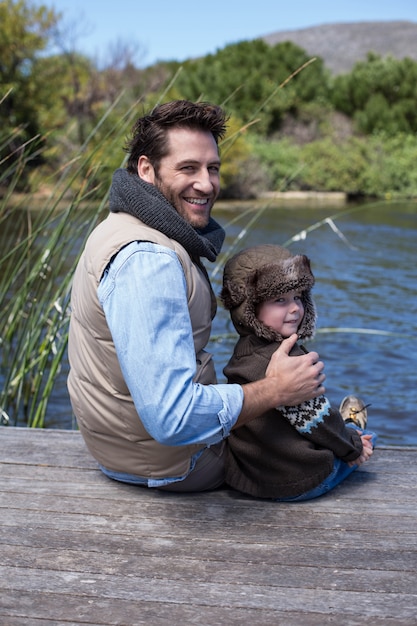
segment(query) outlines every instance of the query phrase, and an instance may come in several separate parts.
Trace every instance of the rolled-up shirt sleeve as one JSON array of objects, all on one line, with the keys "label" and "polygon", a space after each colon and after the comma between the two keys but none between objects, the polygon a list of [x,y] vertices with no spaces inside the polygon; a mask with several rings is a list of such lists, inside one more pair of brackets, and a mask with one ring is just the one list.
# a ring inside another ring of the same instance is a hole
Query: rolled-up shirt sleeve
[{"label": "rolled-up shirt sleeve", "polygon": [[187,290],[183,270],[175,252],[162,246],[148,242],[133,242],[121,250],[112,261],[99,283],[98,294],[115,346],[122,373],[144,427],[154,439],[165,445],[214,444],[227,437],[241,410],[243,402],[243,391],[240,385],[219,384],[207,385],[192,382],[196,369],[196,363],[191,324],[187,303]]}]

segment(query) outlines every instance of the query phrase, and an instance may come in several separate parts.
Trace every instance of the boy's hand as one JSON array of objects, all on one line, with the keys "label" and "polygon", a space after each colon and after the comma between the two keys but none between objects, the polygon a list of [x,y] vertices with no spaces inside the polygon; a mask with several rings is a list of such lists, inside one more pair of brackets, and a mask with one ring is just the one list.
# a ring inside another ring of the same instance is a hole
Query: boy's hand
[{"label": "boy's hand", "polygon": [[[359,466],[369,460],[373,453],[373,449],[371,441],[372,435],[361,435],[362,445],[363,443],[363,448],[361,453],[359,457],[353,461],[349,462],[348,465],[352,467],[355,466]],[[360,432],[362,431],[357,431]]]}]

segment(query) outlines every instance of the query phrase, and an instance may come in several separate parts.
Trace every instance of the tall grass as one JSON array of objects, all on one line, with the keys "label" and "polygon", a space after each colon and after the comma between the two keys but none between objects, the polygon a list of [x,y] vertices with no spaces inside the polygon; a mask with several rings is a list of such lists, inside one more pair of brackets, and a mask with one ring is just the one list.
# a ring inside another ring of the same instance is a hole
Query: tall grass
[{"label": "tall grass", "polygon": [[[11,205],[11,198],[2,200],[0,218],[5,243],[0,260],[0,304],[2,312],[0,324],[1,350],[1,385],[0,398],[3,420],[16,424],[19,420],[31,426],[42,426],[48,400],[66,348],[69,297],[71,278],[71,268],[66,269],[67,259],[74,257],[74,243],[88,226],[73,218],[82,200],[86,199],[81,190],[75,199],[65,200],[68,185],[64,182],[61,191],[57,189],[39,210],[32,212],[29,207]],[[21,223],[16,234],[16,218]],[[26,157],[22,155],[21,162],[24,167]],[[27,197],[23,203],[31,203],[31,198]]]},{"label": "tall grass", "polygon": [[[37,200],[38,208],[33,210],[34,197],[24,193],[21,198],[15,191],[28,163],[33,157],[33,146],[21,150],[19,159],[9,166],[5,163],[1,163],[0,188],[7,189],[0,201],[0,222],[3,245],[0,251],[0,306],[2,312],[0,322],[0,417],[2,424],[24,424],[34,427],[43,427],[47,407],[66,349],[68,336],[69,304],[72,276],[85,241],[107,205],[108,189],[103,192],[101,202],[91,201],[95,191],[90,182],[103,164],[100,160],[100,145],[90,150],[85,146],[63,166],[48,196]],[[109,151],[113,145],[122,146],[133,115],[133,106],[103,139]],[[4,137],[0,142],[5,146],[10,138]],[[84,206],[94,207],[86,214]]]}]

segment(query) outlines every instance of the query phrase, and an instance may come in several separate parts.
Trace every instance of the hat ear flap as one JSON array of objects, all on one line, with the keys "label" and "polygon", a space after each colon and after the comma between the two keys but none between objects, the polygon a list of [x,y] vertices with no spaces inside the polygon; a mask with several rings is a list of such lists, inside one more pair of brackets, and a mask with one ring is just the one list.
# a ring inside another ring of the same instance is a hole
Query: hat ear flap
[{"label": "hat ear flap", "polygon": [[265,300],[265,289],[268,284],[269,279],[265,287],[265,278],[269,276],[264,266],[251,272],[247,278],[247,299],[245,309],[245,322],[247,327],[251,328],[255,335],[268,341],[281,341],[282,337],[271,328],[259,320],[257,316],[257,308],[259,304]]},{"label": "hat ear flap", "polygon": [[240,305],[244,300],[246,296],[245,290],[239,283],[229,280],[224,280],[222,289],[220,294],[220,298],[224,306],[228,311]]},{"label": "hat ear flap", "polygon": [[313,338],[315,333],[317,316],[316,307],[313,298],[312,298],[310,290],[308,290],[303,293],[302,299],[304,307],[304,314],[302,322],[298,331],[299,337],[301,340]]}]

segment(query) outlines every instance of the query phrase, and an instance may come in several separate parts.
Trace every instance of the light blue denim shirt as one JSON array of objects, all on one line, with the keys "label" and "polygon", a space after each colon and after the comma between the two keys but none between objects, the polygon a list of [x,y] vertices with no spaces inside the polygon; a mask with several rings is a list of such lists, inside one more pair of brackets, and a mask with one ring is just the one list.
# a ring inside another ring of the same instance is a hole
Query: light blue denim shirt
[{"label": "light blue denim shirt", "polygon": [[[160,245],[148,242],[132,242],[118,253],[103,276],[98,288],[98,297],[103,309],[113,339],[123,375],[138,413],[148,433],[158,442],[167,445],[205,444],[209,446],[227,437],[241,410],[243,402],[243,391],[240,385],[219,384],[213,385],[204,385],[193,383],[196,365],[191,323],[187,304],[186,283],[181,265],[175,252]],[[173,482],[169,479],[154,481],[115,473],[102,468],[110,477],[156,486]],[[193,465],[198,455],[193,460]]]}]

